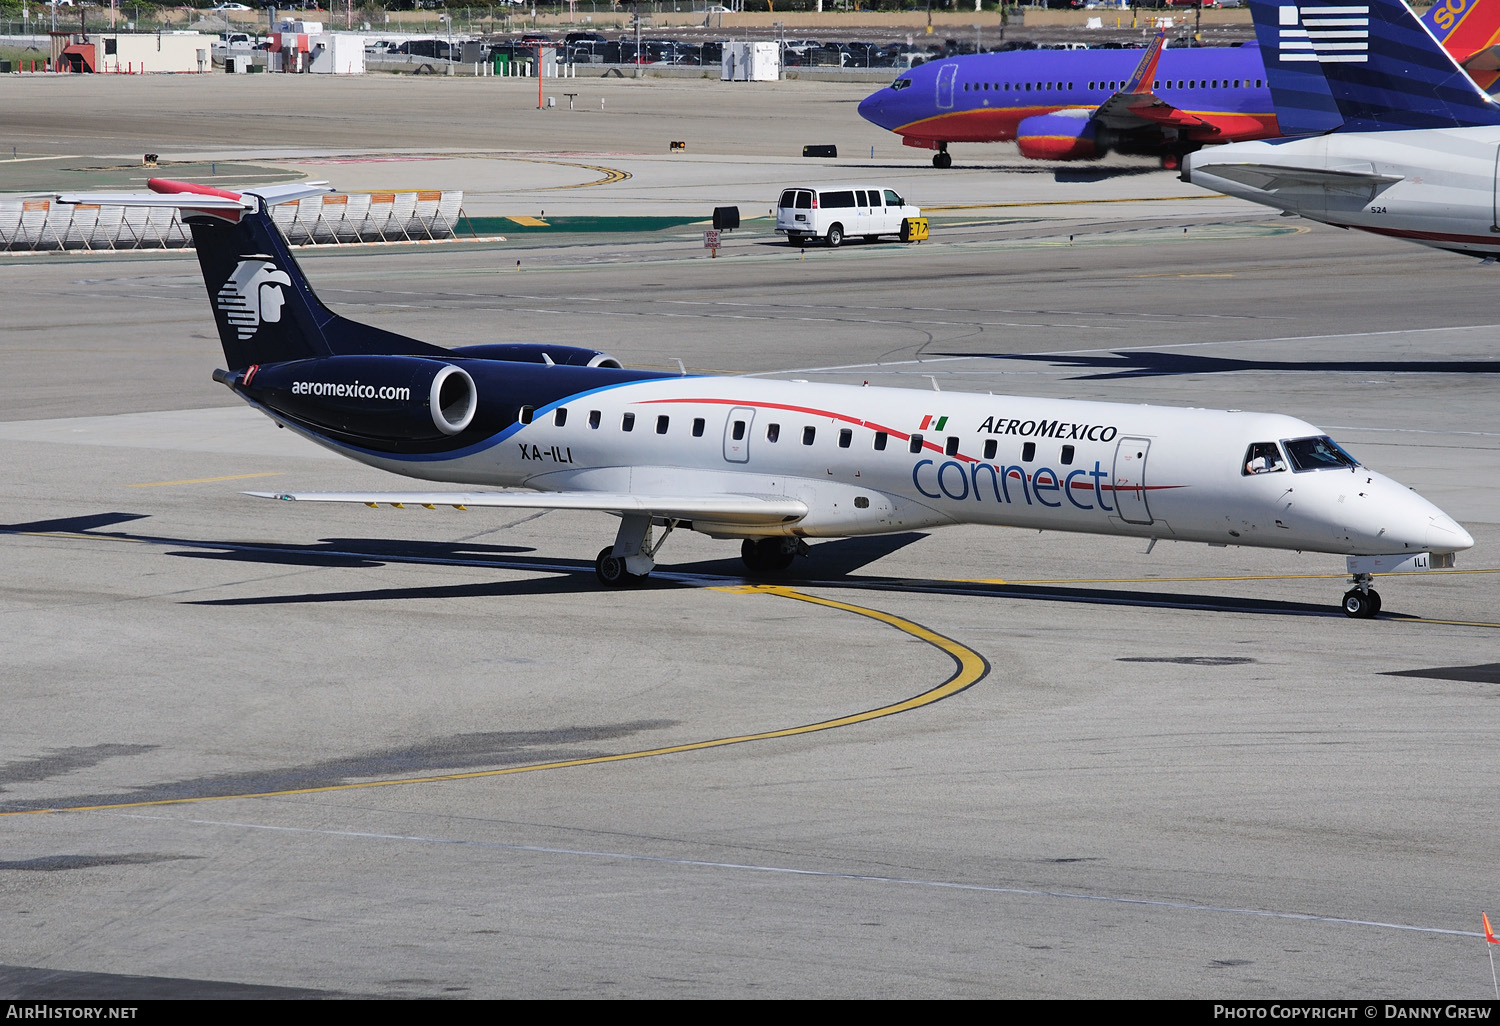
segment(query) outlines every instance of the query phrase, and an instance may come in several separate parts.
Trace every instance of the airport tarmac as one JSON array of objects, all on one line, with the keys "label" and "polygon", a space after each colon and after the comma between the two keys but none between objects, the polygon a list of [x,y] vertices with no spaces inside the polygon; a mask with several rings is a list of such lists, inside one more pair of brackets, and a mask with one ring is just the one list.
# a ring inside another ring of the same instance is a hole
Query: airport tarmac
[{"label": "airport tarmac", "polygon": [[[517,234],[504,241],[298,252],[323,300],[351,317],[444,344],[547,340],[597,346],[631,365],[941,389],[1062,396],[1288,412],[1326,428],[1358,456],[1438,502],[1477,537],[1455,571],[1382,579],[1382,618],[1344,619],[1341,557],[972,528],[823,543],[777,582],[744,578],[734,544],[674,533],[651,583],[625,592],[598,588],[591,559],[615,529],[604,514],[309,508],[246,498],[241,491],[402,487],[279,431],[208,378],[223,361],[191,254],[0,255],[0,372],[5,720],[0,727],[0,996],[809,997],[1487,998],[1493,992],[1478,914],[1494,909],[1497,518],[1493,269],[1447,255],[1263,214],[1121,161],[1106,173],[1023,168],[1001,148],[952,178],[907,153],[817,166],[752,138],[683,165],[655,153],[552,148],[557,159],[627,168],[632,177],[566,192],[578,215],[661,214],[663,193],[801,174],[899,180],[939,206],[932,243],[795,250],[752,221],[710,260],[697,227]],[[162,152],[254,159],[343,181],[342,145],[277,154],[261,120],[242,139]],[[427,139],[437,188],[482,181],[499,158],[452,158]],[[497,187],[493,215],[542,191]],[[546,140],[521,136],[516,150],[542,158]],[[106,138],[94,157],[130,152]]]}]

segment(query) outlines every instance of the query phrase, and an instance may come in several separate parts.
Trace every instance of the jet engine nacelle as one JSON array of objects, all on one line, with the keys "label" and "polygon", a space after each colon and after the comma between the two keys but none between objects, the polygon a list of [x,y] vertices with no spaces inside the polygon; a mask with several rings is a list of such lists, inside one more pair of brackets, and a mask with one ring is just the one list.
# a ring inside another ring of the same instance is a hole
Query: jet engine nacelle
[{"label": "jet engine nacelle", "polygon": [[1029,159],[1062,161],[1093,159],[1104,155],[1109,149],[1097,123],[1087,118],[1063,113],[1052,113],[1025,118],[1018,123],[1017,140],[1021,155]]},{"label": "jet engine nacelle", "polygon": [[236,389],[273,412],[284,413],[289,419],[348,435],[388,441],[429,441],[459,434],[472,423],[478,408],[478,393],[472,377],[466,370],[441,360],[403,356],[337,356],[324,359],[297,361],[247,369],[239,374]]},{"label": "jet engine nacelle", "polygon": [[531,343],[527,344],[485,344],[456,348],[451,351],[462,358],[545,364],[549,362],[558,365],[616,368],[622,367],[618,360],[600,351],[581,347]]}]

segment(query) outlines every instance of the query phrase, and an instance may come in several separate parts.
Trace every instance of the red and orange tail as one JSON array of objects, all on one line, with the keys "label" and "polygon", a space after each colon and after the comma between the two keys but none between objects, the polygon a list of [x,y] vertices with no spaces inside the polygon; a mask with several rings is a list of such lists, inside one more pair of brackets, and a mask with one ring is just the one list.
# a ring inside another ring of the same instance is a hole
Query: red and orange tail
[{"label": "red and orange tail", "polygon": [[1500,939],[1497,939],[1492,930],[1491,925],[1488,919],[1487,914],[1482,912],[1482,916],[1486,940],[1492,944],[1500,944]]},{"label": "red and orange tail", "polygon": [[1500,40],[1500,3],[1495,0],[1438,0],[1421,20],[1444,48],[1469,74],[1480,87],[1488,93],[1500,76],[1500,64],[1491,50]]}]

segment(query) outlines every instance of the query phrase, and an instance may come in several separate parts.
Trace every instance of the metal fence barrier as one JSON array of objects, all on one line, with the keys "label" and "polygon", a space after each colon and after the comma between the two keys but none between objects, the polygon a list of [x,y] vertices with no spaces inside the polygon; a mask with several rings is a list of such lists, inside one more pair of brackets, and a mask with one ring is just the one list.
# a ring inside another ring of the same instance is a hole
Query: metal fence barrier
[{"label": "metal fence barrier", "polygon": [[[270,214],[292,245],[310,245],[430,241],[453,238],[462,210],[463,191],[420,190],[330,194],[274,206]],[[187,248],[192,246],[191,236],[174,209],[59,203],[52,197],[0,199],[0,251],[119,250]]]}]

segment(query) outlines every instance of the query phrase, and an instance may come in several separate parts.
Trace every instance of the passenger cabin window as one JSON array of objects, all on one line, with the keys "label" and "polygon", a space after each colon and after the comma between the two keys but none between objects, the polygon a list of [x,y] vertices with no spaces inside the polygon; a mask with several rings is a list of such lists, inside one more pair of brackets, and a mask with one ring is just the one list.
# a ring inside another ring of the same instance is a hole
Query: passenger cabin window
[{"label": "passenger cabin window", "polygon": [[821,194],[821,203],[823,208],[852,208],[856,206],[855,195],[852,190],[843,190],[841,191],[829,191]]},{"label": "passenger cabin window", "polygon": [[666,415],[659,415],[656,420],[656,433],[663,436],[667,433],[669,425],[669,417]]},{"label": "passenger cabin window", "polygon": [[811,426],[805,426],[802,435],[802,444],[809,446],[813,445],[815,437],[815,428]]},{"label": "passenger cabin window", "polygon": [[945,449],[945,455],[950,456],[955,456],[958,454],[960,441],[957,436],[950,436],[946,438]]},{"label": "passenger cabin window", "polygon": [[621,427],[622,431],[627,432],[633,431],[635,420],[635,414],[632,412],[623,413]]},{"label": "passenger cabin window", "polygon": [[588,419],[588,426],[592,429],[598,429],[601,422],[601,412],[597,410],[591,410]]},{"label": "passenger cabin window", "polygon": [[1277,445],[1273,442],[1259,442],[1250,444],[1247,450],[1242,468],[1242,475],[1245,476],[1282,471],[1287,469]]},{"label": "passenger cabin window", "polygon": [[745,421],[741,420],[737,420],[733,422],[731,435],[734,440],[738,441],[744,439],[746,433],[747,425]]},{"label": "passenger cabin window", "polygon": [[701,418],[694,418],[692,425],[692,433],[693,437],[702,437],[706,428],[705,419]]},{"label": "passenger cabin window", "polygon": [[884,431],[877,431],[873,437],[873,448],[877,451],[883,451],[886,449],[888,440],[888,433]]},{"label": "passenger cabin window", "polygon": [[1282,441],[1294,471],[1300,473],[1310,471],[1352,468],[1360,464],[1328,436],[1316,436],[1298,439]]},{"label": "passenger cabin window", "polygon": [[915,454],[920,453],[923,449],[923,435],[918,433],[910,435],[909,444],[909,452]]},{"label": "passenger cabin window", "polygon": [[766,436],[767,442],[774,443],[779,440],[779,424],[775,423],[767,424]]},{"label": "passenger cabin window", "polygon": [[785,208],[791,208],[795,206],[796,190],[789,189],[783,192],[778,202],[779,206]]},{"label": "passenger cabin window", "polygon": [[1034,442],[1025,442],[1022,448],[1022,461],[1029,462],[1035,459],[1036,445]]},{"label": "passenger cabin window", "polygon": [[1060,461],[1061,465],[1073,465],[1075,454],[1075,447],[1072,445],[1064,445],[1061,450]]},{"label": "passenger cabin window", "polygon": [[983,458],[987,460],[993,460],[997,453],[998,444],[996,439],[991,438],[985,440],[983,451]]},{"label": "passenger cabin window", "polygon": [[567,409],[564,407],[557,407],[554,413],[554,426],[561,427],[565,426],[567,418]]},{"label": "passenger cabin window", "polygon": [[521,424],[528,425],[532,422],[534,410],[532,406],[521,406],[519,412],[519,420]]},{"label": "passenger cabin window", "polygon": [[807,190],[799,190],[797,193],[795,207],[798,209],[811,209],[813,206],[813,195],[811,191]]},{"label": "passenger cabin window", "polygon": [[852,442],[852,430],[847,428],[840,431],[838,443],[839,447],[846,449],[850,447]]}]

